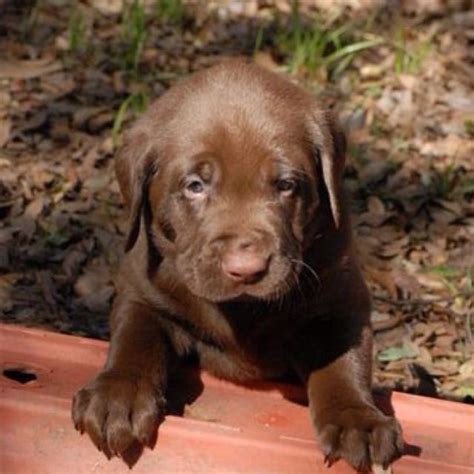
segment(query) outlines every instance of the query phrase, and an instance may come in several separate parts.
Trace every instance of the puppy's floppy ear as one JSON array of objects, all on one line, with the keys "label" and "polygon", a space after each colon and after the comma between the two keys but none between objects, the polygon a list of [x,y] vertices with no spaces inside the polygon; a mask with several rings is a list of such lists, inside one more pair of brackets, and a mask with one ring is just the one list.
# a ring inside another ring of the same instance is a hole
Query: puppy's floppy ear
[{"label": "puppy's floppy ear", "polygon": [[342,174],[345,162],[346,146],[346,141],[344,133],[332,113],[326,111],[316,110],[312,117],[310,127],[313,143],[319,156],[322,173],[322,178],[328,194],[330,207],[336,228],[341,225],[342,211],[341,200],[342,188]]},{"label": "puppy's floppy ear", "polygon": [[142,216],[148,221],[146,213],[148,206],[148,188],[152,177],[155,172],[157,167],[155,154],[148,137],[145,133],[138,133],[133,129],[125,134],[123,146],[116,159],[115,166],[116,174],[120,189],[122,195],[129,213],[129,229],[124,250],[127,252],[132,249],[139,235]]}]

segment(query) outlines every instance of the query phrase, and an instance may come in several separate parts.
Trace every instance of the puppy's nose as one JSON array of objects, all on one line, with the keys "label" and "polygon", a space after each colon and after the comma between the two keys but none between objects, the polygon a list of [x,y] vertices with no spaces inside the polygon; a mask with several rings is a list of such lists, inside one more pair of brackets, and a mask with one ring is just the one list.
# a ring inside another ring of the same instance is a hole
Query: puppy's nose
[{"label": "puppy's nose", "polygon": [[269,256],[256,251],[255,246],[249,242],[243,241],[225,254],[222,261],[222,271],[226,276],[239,283],[244,283],[248,284],[255,283],[263,277],[267,271],[269,263]]}]

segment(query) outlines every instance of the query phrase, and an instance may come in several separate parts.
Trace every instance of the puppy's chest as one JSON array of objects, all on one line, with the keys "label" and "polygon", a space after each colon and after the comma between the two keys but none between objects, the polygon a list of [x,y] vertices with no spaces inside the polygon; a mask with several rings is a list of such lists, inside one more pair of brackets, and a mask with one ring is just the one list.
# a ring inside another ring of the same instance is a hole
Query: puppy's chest
[{"label": "puppy's chest", "polygon": [[199,356],[201,367],[219,377],[242,381],[271,377],[276,377],[287,371],[288,362],[287,341],[290,330],[286,318],[266,312],[245,307],[232,308],[224,306],[220,307],[208,308],[206,312],[190,315],[185,315],[165,321],[168,333],[177,353],[181,356],[194,350]]},{"label": "puppy's chest", "polygon": [[264,311],[257,311],[247,308],[240,308],[236,312],[220,307],[222,320],[226,322],[228,329],[224,334],[215,333],[216,345],[208,344],[202,340],[197,342],[197,348],[203,368],[221,377],[239,380],[244,380],[273,377],[277,377],[288,370],[288,361],[287,340],[291,332],[287,318]]}]

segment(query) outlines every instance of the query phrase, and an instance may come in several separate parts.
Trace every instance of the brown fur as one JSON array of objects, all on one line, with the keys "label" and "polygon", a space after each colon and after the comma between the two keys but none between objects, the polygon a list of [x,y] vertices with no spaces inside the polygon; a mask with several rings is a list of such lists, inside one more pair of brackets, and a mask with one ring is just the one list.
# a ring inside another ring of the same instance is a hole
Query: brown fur
[{"label": "brown fur", "polygon": [[[111,317],[112,341],[104,370],[76,395],[72,414],[77,428],[88,433],[97,446],[109,454],[122,454],[134,440],[147,445],[164,410],[164,396],[173,360],[197,353],[201,366],[217,376],[237,381],[279,377],[294,370],[307,385],[310,409],[316,433],[329,462],[343,456],[358,470],[368,470],[372,462],[387,465],[401,454],[401,435],[398,423],[377,411],[370,394],[371,360],[370,299],[351,249],[350,227],[342,198],[341,179],[345,153],[345,139],[333,117],[319,107],[311,95],[276,75],[242,61],[230,61],[186,79],[162,96],[126,135],[124,147],[116,163],[117,178],[130,215],[130,228],[123,265],[117,280],[117,295]],[[246,273],[243,277],[234,268],[243,261]],[[252,273],[250,264],[264,270]],[[233,273],[224,269],[227,261]]]}]

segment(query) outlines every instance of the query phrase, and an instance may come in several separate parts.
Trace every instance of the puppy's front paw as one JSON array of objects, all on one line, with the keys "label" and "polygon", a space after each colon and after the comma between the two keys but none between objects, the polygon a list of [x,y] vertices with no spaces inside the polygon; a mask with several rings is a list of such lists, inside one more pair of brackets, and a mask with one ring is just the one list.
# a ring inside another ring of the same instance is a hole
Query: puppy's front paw
[{"label": "puppy's front paw", "polygon": [[76,429],[82,433],[87,432],[94,444],[109,458],[113,455],[121,455],[135,442],[148,447],[152,442],[159,419],[164,414],[164,399],[156,391],[148,379],[136,379],[132,377],[111,372],[103,371],[76,393],[73,400],[72,416]]},{"label": "puppy's front paw", "polygon": [[401,428],[397,420],[384,415],[374,408],[368,407],[341,409],[326,417],[324,422],[316,426],[318,438],[325,456],[326,462],[329,466],[342,457],[359,472],[370,472],[372,464],[381,465],[386,468],[403,454],[403,441]]}]

